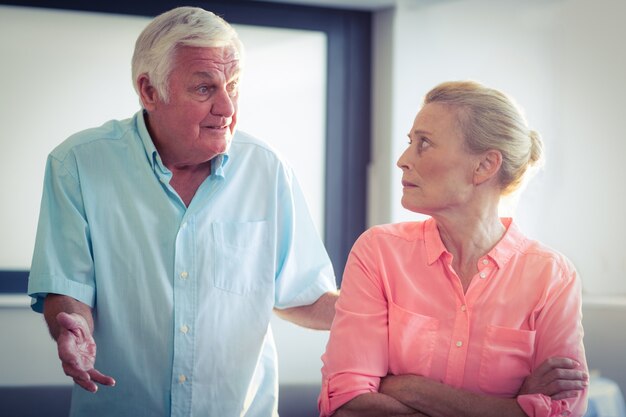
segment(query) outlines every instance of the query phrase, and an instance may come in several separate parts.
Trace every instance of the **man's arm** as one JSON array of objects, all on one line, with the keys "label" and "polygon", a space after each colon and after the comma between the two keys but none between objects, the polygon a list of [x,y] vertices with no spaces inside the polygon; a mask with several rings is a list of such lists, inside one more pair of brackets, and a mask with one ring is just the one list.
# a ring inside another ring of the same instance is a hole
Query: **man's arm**
[{"label": "man's arm", "polygon": [[326,292],[316,300],[313,304],[283,309],[274,309],[277,315],[283,319],[294,323],[300,326],[317,330],[329,330],[331,326],[335,313],[335,305],[339,292]]},{"label": "man's arm", "polygon": [[92,312],[89,306],[71,297],[57,294],[48,294],[44,301],[44,309],[43,313],[51,335],[56,342],[62,330],[62,329],[57,320],[58,314],[62,312],[69,314],[77,314],[83,317],[87,325],[90,334],[92,333],[94,328]]},{"label": "man's arm", "polygon": [[99,384],[110,386],[115,386],[115,380],[109,376],[103,374],[94,368],[96,353],[96,345],[92,335],[94,326],[92,313],[90,307],[70,297],[56,294],[49,294],[44,300],[44,316],[52,336],[57,342],[58,353],[65,374],[71,377],[80,386],[90,392],[96,392]]}]

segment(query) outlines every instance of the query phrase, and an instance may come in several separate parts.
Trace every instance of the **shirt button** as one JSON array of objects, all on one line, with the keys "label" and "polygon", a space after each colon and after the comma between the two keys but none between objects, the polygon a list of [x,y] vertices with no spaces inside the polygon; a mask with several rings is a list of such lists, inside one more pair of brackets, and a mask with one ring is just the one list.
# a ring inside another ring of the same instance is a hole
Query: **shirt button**
[{"label": "shirt button", "polygon": [[463,344],[462,341],[457,341],[456,344],[457,347],[462,347]]},{"label": "shirt button", "polygon": [[180,331],[185,334],[188,333],[189,329],[190,328],[186,325],[183,325],[180,327]]},{"label": "shirt button", "polygon": [[487,274],[485,272],[481,272],[479,275],[481,279],[482,279],[486,278]]},{"label": "shirt button", "polygon": [[486,258],[482,260],[482,264],[485,265],[487,265],[489,262]]},{"label": "shirt button", "polygon": [[466,305],[463,305],[460,307],[461,311],[465,312],[466,310]]},{"label": "shirt button", "polygon": [[183,279],[187,279],[189,274],[188,273],[187,271],[184,271],[180,273],[180,278]]},{"label": "shirt button", "polygon": [[185,383],[187,379],[186,376],[181,374],[178,378],[178,382],[181,384]]}]

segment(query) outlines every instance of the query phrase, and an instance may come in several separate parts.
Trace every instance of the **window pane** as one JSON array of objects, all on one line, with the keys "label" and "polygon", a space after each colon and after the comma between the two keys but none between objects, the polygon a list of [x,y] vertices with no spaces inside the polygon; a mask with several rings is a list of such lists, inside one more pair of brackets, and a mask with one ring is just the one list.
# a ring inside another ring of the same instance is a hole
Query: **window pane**
[{"label": "window pane", "polygon": [[[0,269],[29,269],[38,216],[45,162],[48,153],[63,140],[76,131],[100,125],[110,119],[130,118],[140,107],[132,85],[130,63],[136,37],[151,19],[141,17],[17,7],[0,6],[0,52],[4,62],[0,69],[0,114],[4,115],[0,128],[0,188],[11,203],[3,204],[0,210],[0,228],[12,241],[0,251]],[[316,32],[237,26],[246,47],[248,64],[243,85],[239,128],[269,142],[294,166],[307,198],[319,231],[323,231],[325,135],[326,41],[324,34]]]}]

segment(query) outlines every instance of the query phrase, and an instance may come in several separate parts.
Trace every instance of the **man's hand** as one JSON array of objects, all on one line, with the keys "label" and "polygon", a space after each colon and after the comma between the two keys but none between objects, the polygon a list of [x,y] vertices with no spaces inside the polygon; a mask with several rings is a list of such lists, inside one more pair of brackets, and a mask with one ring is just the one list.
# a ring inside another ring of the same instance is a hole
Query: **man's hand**
[{"label": "man's hand", "polygon": [[589,375],[582,370],[577,369],[580,365],[575,361],[571,359],[563,357],[554,357],[546,360],[526,378],[518,394],[518,395],[531,394],[542,394],[550,397],[554,400],[576,397],[578,391],[583,390],[588,384]]},{"label": "man's hand", "polygon": [[57,339],[58,355],[61,360],[63,369],[66,375],[70,376],[80,386],[86,390],[95,393],[99,387],[96,383],[108,386],[114,386],[116,381],[112,378],[101,373],[94,368],[96,353],[96,346],[87,322],[84,317],[76,313],[69,314],[61,311],[55,318],[59,327],[59,334]]}]

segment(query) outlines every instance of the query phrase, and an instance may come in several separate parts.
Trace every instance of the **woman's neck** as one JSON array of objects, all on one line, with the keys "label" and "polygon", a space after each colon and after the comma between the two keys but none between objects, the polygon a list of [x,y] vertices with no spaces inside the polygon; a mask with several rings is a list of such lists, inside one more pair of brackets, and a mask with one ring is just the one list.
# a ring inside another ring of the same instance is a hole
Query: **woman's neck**
[{"label": "woman's neck", "polygon": [[502,223],[498,217],[497,206],[488,210],[478,210],[469,213],[465,212],[456,216],[433,216],[437,222],[438,229],[443,243],[446,248],[453,256],[452,266],[461,280],[466,291],[472,278],[478,271],[478,260],[485,255],[499,242],[506,231],[506,227]]}]

